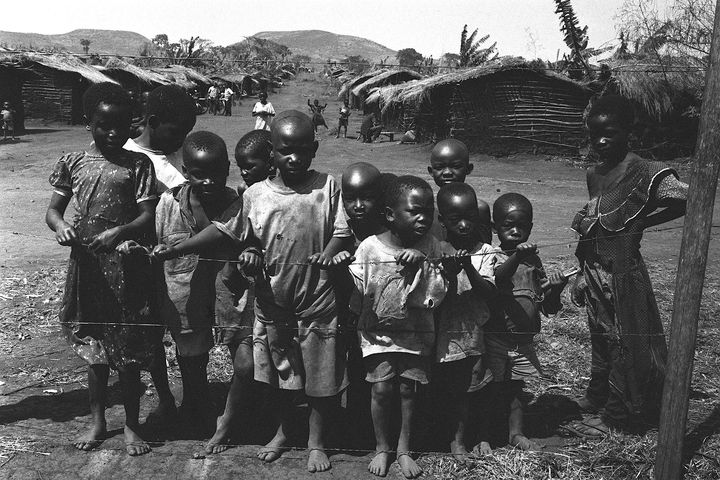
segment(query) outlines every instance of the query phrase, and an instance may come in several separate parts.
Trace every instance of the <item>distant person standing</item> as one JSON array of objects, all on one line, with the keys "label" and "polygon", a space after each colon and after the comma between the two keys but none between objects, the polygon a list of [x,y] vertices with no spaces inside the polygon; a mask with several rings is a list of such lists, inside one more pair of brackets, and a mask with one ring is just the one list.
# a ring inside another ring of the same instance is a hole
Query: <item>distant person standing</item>
[{"label": "distant person standing", "polygon": [[255,130],[270,130],[270,122],[275,115],[275,111],[271,103],[267,101],[267,93],[263,91],[258,94],[259,101],[254,106],[252,112],[252,116],[256,117]]},{"label": "distant person standing", "polygon": [[345,100],[344,105],[340,108],[339,113],[339,117],[336,138],[339,138],[341,129],[344,129],[343,133],[343,137],[346,138],[347,136],[347,132],[349,120],[351,113],[347,100]]},{"label": "distant person standing", "polygon": [[3,140],[6,141],[7,140],[8,132],[10,132],[12,140],[16,140],[15,133],[14,122],[15,124],[15,110],[11,106],[9,102],[4,102],[0,115],[2,115],[2,120]]},{"label": "distant person standing", "polygon": [[214,84],[209,87],[207,93],[207,97],[209,112],[216,116],[217,110],[218,88]]},{"label": "distant person standing", "polygon": [[225,89],[223,93],[223,99],[225,104],[224,113],[225,116],[232,116],[232,106],[234,93],[230,85],[226,85]]},{"label": "distant person standing", "polygon": [[318,99],[314,100],[313,105],[308,98],[307,102],[310,109],[312,113],[312,121],[315,133],[317,132],[317,128],[322,125],[327,129],[329,129],[323,116],[322,113],[327,107],[327,103],[323,106],[319,105]]}]

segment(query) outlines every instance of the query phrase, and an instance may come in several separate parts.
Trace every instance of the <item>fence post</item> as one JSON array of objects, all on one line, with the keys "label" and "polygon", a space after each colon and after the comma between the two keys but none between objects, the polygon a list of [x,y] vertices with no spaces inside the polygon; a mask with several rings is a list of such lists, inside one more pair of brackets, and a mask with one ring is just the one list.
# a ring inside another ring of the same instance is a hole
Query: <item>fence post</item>
[{"label": "fence post", "polygon": [[720,3],[716,3],[714,24],[709,67],[706,78],[697,143],[694,157],[676,281],[666,374],[664,386],[655,467],[655,480],[679,480],[682,474],[683,448],[688,410],[689,388],[691,380],[701,298],[707,260],[707,256],[720,162],[719,154],[720,150]]}]

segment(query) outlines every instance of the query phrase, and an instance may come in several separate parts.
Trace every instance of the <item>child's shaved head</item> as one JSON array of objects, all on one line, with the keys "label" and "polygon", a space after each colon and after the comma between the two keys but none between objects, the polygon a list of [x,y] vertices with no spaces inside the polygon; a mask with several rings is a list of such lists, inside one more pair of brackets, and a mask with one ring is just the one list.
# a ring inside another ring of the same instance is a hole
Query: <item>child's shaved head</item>
[{"label": "child's shaved head", "polygon": [[441,214],[449,204],[453,203],[453,199],[459,197],[465,198],[472,201],[475,206],[477,206],[477,197],[473,188],[469,185],[462,183],[451,183],[441,187],[437,195],[437,201],[438,209]]},{"label": "child's shaved head", "polygon": [[342,187],[344,192],[346,188],[363,189],[371,189],[379,191],[382,176],[379,170],[374,166],[365,162],[359,162],[350,165],[345,169],[342,175]]},{"label": "child's shaved head", "polygon": [[223,139],[214,133],[207,131],[198,131],[187,136],[183,144],[183,164],[187,167],[196,162],[201,161],[211,161],[219,166],[229,165],[227,149],[226,145]]},{"label": "child's shaved head", "polygon": [[433,195],[430,185],[424,180],[418,177],[409,175],[403,175],[391,180],[388,185],[383,197],[384,205],[391,208],[395,207],[402,196],[413,190],[418,190],[429,195],[431,199]]},{"label": "child's shaved head", "polygon": [[238,157],[249,156],[254,158],[263,159],[269,163],[271,161],[272,153],[272,149],[271,136],[269,131],[263,129],[261,130],[254,130],[244,135],[236,144],[235,153],[236,161]]},{"label": "child's shaved head", "polygon": [[359,162],[350,165],[343,172],[341,181],[343,206],[348,217],[354,222],[359,223],[366,222],[377,223],[380,219],[378,212],[381,205],[380,199],[381,195],[382,177],[378,169],[369,163]]},{"label": "child's shaved head", "polygon": [[634,122],[634,112],[633,107],[628,100],[621,96],[617,95],[606,95],[596,100],[593,104],[588,114],[588,118],[601,115],[610,116],[615,116],[619,122],[621,126],[627,129],[631,128]]},{"label": "child's shaved head", "polygon": [[532,221],[533,215],[533,208],[531,202],[524,196],[518,193],[506,193],[497,198],[493,205],[493,222],[496,224],[501,223],[507,215],[509,213],[513,211],[521,211],[528,215],[530,221]]},{"label": "child's shaved head", "polygon": [[288,110],[277,115],[271,126],[271,136],[273,145],[277,145],[279,137],[289,135],[296,138],[300,137],[314,141],[314,130],[312,120],[305,113],[295,110]]},{"label": "child's shaved head", "polygon": [[430,163],[428,171],[432,176],[436,184],[440,186],[455,182],[464,182],[467,175],[471,173],[473,169],[473,165],[469,161],[469,151],[464,143],[455,139],[447,139],[437,143],[431,152]]}]

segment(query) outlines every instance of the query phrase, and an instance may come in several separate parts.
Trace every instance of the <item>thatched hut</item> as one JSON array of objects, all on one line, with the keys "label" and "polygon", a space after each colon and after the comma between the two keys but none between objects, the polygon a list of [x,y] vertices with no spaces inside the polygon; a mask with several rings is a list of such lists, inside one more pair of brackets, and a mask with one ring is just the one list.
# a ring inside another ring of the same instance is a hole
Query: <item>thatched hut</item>
[{"label": "thatched hut", "polygon": [[504,57],[479,66],[376,90],[367,100],[383,113],[383,122],[400,131],[413,128],[419,139],[434,141],[450,137],[459,138],[475,151],[506,153],[542,147],[559,148],[577,148],[584,142],[583,113],[592,94],[586,86],[548,70],[530,68],[524,59],[516,57]]},{"label": "thatched hut", "polygon": [[247,73],[229,73],[227,74],[212,74],[211,79],[216,82],[221,82],[232,85],[234,91],[240,92],[244,95],[249,96],[259,92],[260,82]]},{"label": "thatched hut", "polygon": [[389,70],[378,74],[356,85],[351,91],[351,101],[359,103],[358,108],[362,107],[363,111],[367,113],[365,101],[368,96],[373,90],[384,86],[404,84],[404,83],[422,78],[422,75],[414,71],[403,69]]},{"label": "thatched hut", "polygon": [[174,83],[189,91],[197,89],[204,94],[213,82],[211,78],[191,68],[180,65],[171,65],[163,68],[153,68],[152,71],[163,76],[172,83]]},{"label": "thatched hut", "polygon": [[350,78],[345,78],[341,87],[338,93],[338,100],[348,100],[350,108],[360,108],[361,106],[357,98],[352,96],[352,90],[357,86],[363,83],[373,77],[387,71],[388,70],[383,68],[365,72],[359,75],[353,76],[347,76]]},{"label": "thatched hut", "polygon": [[[0,59],[7,76],[15,78],[9,85],[9,89],[15,92],[13,97],[17,98],[17,89],[19,84],[21,101],[14,105],[19,111],[21,106],[24,118],[35,118],[51,121],[76,124],[83,122],[82,95],[90,84],[104,82],[118,83],[74,56],[57,54],[51,55],[32,53],[3,55]],[[9,69],[15,70],[16,74],[8,74]]]},{"label": "thatched hut", "polygon": [[25,115],[22,96],[22,84],[28,79],[37,77],[36,73],[22,66],[13,56],[8,55],[6,56],[0,56],[0,105],[5,102],[9,102],[16,112],[15,121],[15,129],[18,134],[24,132],[24,119]]},{"label": "thatched hut", "polygon": [[122,85],[126,90],[133,90],[137,92],[148,91],[158,86],[172,83],[165,76],[147,69],[136,66],[116,57],[112,57],[107,59],[104,65],[95,67],[106,75],[112,78]]}]

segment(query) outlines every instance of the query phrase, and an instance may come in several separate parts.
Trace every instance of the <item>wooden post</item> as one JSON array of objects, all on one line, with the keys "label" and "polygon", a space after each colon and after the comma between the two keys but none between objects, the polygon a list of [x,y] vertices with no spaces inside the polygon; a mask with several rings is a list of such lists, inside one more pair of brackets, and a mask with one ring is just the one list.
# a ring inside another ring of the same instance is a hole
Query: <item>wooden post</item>
[{"label": "wooden post", "polygon": [[682,458],[688,408],[689,390],[692,373],[701,297],[704,280],[720,161],[720,3],[716,3],[715,18],[709,66],[703,100],[698,137],[692,171],[676,282],[666,375],[664,386],[655,467],[655,480],[679,480],[682,474]]}]

